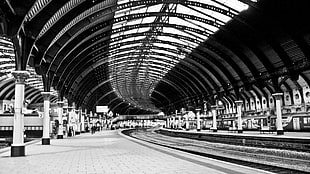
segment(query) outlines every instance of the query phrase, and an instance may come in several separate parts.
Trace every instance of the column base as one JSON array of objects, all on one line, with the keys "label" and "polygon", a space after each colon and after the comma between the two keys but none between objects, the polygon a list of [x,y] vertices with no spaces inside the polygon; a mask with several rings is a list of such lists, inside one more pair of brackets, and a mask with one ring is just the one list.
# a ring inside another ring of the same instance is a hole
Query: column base
[{"label": "column base", "polygon": [[24,145],[20,146],[16,146],[12,145],[11,148],[11,157],[14,157],[25,156],[25,146]]},{"label": "column base", "polygon": [[80,135],[80,132],[75,132],[75,135]]},{"label": "column base", "polygon": [[212,129],[212,132],[217,132],[217,129]]},{"label": "column base", "polygon": [[277,130],[277,135],[284,135],[284,131],[282,130]]},{"label": "column base", "polygon": [[197,129],[198,132],[202,131],[200,130],[202,129]]},{"label": "column base", "polygon": [[63,135],[57,135],[57,139],[63,139]]},{"label": "column base", "polygon": [[243,133],[243,130],[237,130],[238,133]]},{"label": "column base", "polygon": [[186,129],[186,131],[189,131],[189,129]]},{"label": "column base", "polygon": [[81,133],[85,133],[85,131],[81,131]]},{"label": "column base", "polygon": [[50,138],[42,138],[42,145],[50,145]]}]

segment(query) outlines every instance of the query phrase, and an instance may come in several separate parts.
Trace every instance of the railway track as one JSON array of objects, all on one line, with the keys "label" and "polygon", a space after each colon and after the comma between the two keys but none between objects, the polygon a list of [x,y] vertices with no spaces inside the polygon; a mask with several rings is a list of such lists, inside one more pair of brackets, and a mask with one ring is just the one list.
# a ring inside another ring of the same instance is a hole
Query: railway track
[{"label": "railway track", "polygon": [[155,144],[162,146],[167,147],[202,156],[220,160],[237,164],[247,166],[272,172],[276,173],[285,174],[290,173],[295,174],[310,173],[310,153],[297,152],[285,150],[268,149],[262,148],[231,145],[202,141],[184,138],[166,136],[161,134],[155,133],[156,129],[133,129],[123,131],[124,134],[140,140],[146,141]]}]

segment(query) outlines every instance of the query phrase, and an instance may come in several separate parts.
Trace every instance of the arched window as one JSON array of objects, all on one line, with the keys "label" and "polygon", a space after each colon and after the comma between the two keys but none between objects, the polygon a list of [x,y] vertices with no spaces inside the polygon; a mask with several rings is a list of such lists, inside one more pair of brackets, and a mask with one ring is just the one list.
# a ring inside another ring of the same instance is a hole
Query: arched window
[{"label": "arched window", "polygon": [[300,99],[299,98],[299,94],[296,94],[295,97],[296,100]]}]

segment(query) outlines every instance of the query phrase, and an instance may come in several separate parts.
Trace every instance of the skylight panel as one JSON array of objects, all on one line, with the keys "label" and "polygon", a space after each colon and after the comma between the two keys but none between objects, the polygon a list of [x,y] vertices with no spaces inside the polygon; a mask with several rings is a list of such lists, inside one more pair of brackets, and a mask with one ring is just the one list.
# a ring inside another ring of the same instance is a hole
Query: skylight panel
[{"label": "skylight panel", "polygon": [[146,13],[145,12],[147,11],[147,7],[144,7],[136,9],[131,9],[130,14]]},{"label": "skylight panel", "polygon": [[177,56],[171,52],[164,50],[150,49],[153,51],[158,53],[165,54],[173,56]]},{"label": "skylight panel", "polygon": [[183,31],[173,28],[168,27],[164,27],[163,30],[164,33],[170,33],[177,34],[183,36],[194,38],[193,35],[189,35],[189,34]]},{"label": "skylight panel", "polygon": [[144,28],[140,28],[136,31],[140,32],[140,33],[149,31],[151,28],[149,27],[142,27]]},{"label": "skylight panel", "polygon": [[239,1],[240,0],[217,0],[217,1],[222,3],[240,12],[247,9],[248,7],[248,5],[244,3]]},{"label": "skylight panel", "polygon": [[142,19],[144,20],[140,23],[151,23],[155,21],[156,17],[147,17]]},{"label": "skylight panel", "polygon": [[199,7],[192,7],[195,8],[197,10],[202,12],[203,13],[207,14],[211,16],[210,18],[212,17],[219,20],[220,21],[225,23],[229,21],[230,19],[231,21],[231,17],[228,16],[224,14],[217,12],[216,12],[212,10],[206,9]]},{"label": "skylight panel", "polygon": [[153,60],[157,60],[154,58],[156,58],[165,62],[171,62],[171,64],[174,64],[178,62],[178,60],[174,59],[169,58],[171,57],[172,56],[174,56],[176,59],[178,55],[174,54],[169,55],[171,56],[169,57],[167,56],[159,55],[155,55],[154,53],[153,58]]},{"label": "skylight panel", "polygon": [[[221,5],[221,1],[215,0],[194,0],[201,3],[210,5],[224,9],[227,9],[225,6]],[[234,1],[236,0],[232,0]]]},{"label": "skylight panel", "polygon": [[138,43],[136,44],[124,45],[118,48],[121,49],[128,48],[138,46],[142,44]]},{"label": "skylight panel", "polygon": [[126,23],[126,25],[132,25],[141,24],[141,23],[143,19],[134,19],[136,20],[131,20]]},{"label": "skylight panel", "polygon": [[146,11],[149,12],[159,12],[160,10],[163,6],[162,4],[156,4],[158,5],[149,6],[148,10]]},{"label": "skylight panel", "polygon": [[192,23],[196,23],[196,25],[200,27],[198,28],[201,30],[207,30],[207,32],[211,32],[213,33],[217,31],[218,29],[219,31],[219,28],[215,26],[211,25],[198,21],[192,20],[188,20],[191,21]]},{"label": "skylight panel", "polygon": [[160,40],[174,42],[181,44],[185,44],[184,41],[181,40],[176,38],[165,36],[158,36],[157,38]]},{"label": "skylight panel", "polygon": [[191,9],[185,6],[181,5],[179,5],[177,9],[177,13],[181,13],[189,15],[191,15],[206,19],[211,20],[213,19],[209,16],[205,15],[207,13],[201,13],[204,12],[206,11],[206,9],[203,9],[202,11],[197,8],[199,7],[191,7],[198,10],[196,11]]},{"label": "skylight panel", "polygon": [[176,49],[176,47],[168,44],[157,43],[153,43],[154,46],[163,47],[163,48]]},{"label": "skylight panel", "polygon": [[187,32],[190,33],[194,36],[200,39],[205,40],[206,40],[208,36],[197,33],[190,31]]},{"label": "skylight panel", "polygon": [[131,29],[133,30],[125,31],[124,30],[123,35],[129,35],[127,34],[137,33],[138,31],[138,29]]},{"label": "skylight panel", "polygon": [[118,4],[122,4],[130,2],[130,0],[118,0],[117,3]]}]

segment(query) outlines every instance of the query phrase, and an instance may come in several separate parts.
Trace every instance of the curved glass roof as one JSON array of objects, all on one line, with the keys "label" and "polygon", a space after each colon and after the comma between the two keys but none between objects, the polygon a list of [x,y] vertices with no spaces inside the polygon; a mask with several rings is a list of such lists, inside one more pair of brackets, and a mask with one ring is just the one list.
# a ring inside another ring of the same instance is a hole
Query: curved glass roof
[{"label": "curved glass roof", "polygon": [[[174,67],[177,63],[183,59],[194,49],[227,22],[240,12],[248,8],[248,5],[236,0],[206,0],[182,1],[178,4],[168,1],[161,4],[151,1],[118,0],[118,8],[115,13],[113,28],[109,49],[108,60],[109,58],[109,71],[112,88],[119,97],[124,99],[135,106],[141,106],[145,108],[150,108],[151,103],[150,96],[158,82],[164,77],[166,73]],[[133,6],[134,3],[141,4]]]}]

